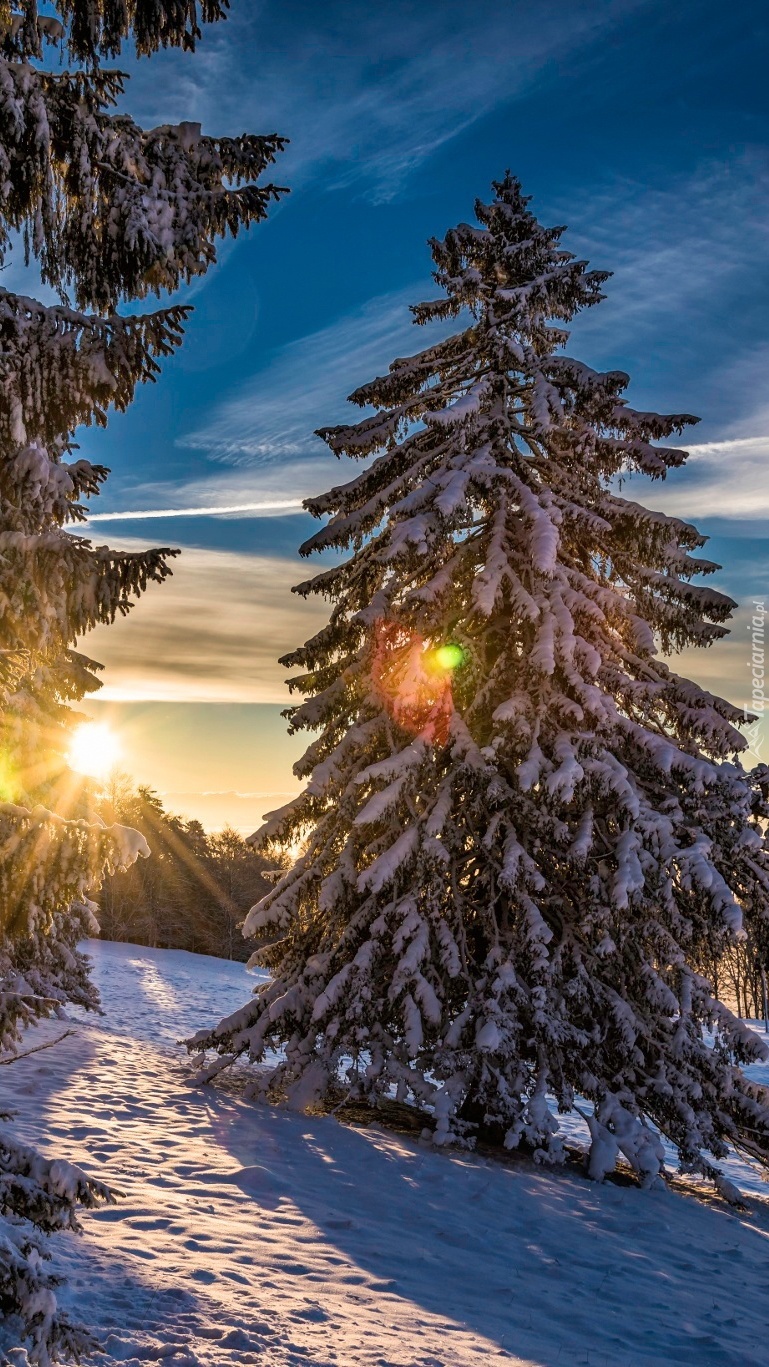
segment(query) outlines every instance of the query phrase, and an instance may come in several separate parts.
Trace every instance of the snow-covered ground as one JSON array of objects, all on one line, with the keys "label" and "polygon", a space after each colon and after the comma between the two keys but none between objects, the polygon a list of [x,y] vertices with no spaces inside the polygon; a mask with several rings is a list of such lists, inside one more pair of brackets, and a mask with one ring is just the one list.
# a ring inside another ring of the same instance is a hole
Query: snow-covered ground
[{"label": "snow-covered ground", "polygon": [[[118,1205],[85,1217],[86,1235],[56,1237],[56,1266],[69,1278],[61,1298],[100,1335],[104,1348],[94,1362],[169,1363],[170,1367],[313,1364],[365,1367],[440,1367],[491,1362],[557,1367],[651,1367],[655,1364],[742,1367],[769,1361],[769,1191],[737,1163],[729,1174],[754,1192],[749,1214],[672,1190],[644,1192],[630,1186],[592,1185],[573,1171],[542,1171],[523,1161],[511,1166],[410,1142],[378,1128],[352,1129],[330,1118],[308,1118],[190,1084],[187,1060],[174,1041],[241,1003],[250,983],[241,965],[188,954],[92,941],[90,949],[107,1014],[53,1047],[3,1069],[4,1103],[17,1109],[16,1133],[107,1178],[125,1194]],[[28,1036],[28,1046],[63,1030],[50,1022]]]}]

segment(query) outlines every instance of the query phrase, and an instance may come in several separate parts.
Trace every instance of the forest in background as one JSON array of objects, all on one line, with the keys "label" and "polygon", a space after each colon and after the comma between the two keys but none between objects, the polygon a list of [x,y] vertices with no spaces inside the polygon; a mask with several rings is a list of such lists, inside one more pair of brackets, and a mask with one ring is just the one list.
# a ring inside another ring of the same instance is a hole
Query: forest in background
[{"label": "forest in background", "polygon": [[268,892],[270,884],[264,873],[276,863],[255,852],[235,829],[229,825],[215,833],[208,833],[199,821],[185,819],[166,811],[160,797],[147,786],[135,786],[125,775],[114,775],[104,790],[93,799],[96,814],[109,825],[115,822],[135,828],[144,835],[153,854],[107,876],[96,898],[102,938],[162,948],[181,949],[246,962],[255,947],[254,941],[243,938],[240,927],[249,908]]}]

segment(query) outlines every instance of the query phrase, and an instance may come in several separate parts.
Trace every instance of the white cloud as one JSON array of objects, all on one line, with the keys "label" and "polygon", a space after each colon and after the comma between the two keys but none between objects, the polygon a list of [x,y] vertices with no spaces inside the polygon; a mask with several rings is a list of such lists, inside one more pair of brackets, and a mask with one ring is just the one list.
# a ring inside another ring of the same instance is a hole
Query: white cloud
[{"label": "white cloud", "polygon": [[[682,471],[672,473],[664,484],[657,484],[651,489],[647,481],[643,481],[644,491],[631,495],[664,511],[686,519],[716,518],[735,521],[759,521],[769,517],[769,434],[759,433],[751,437],[741,437],[685,446],[689,453],[689,460]],[[630,480],[629,487],[636,488],[636,481]]]},{"label": "white cloud", "polygon": [[[297,563],[280,558],[188,549],[173,564],[173,578],[161,586],[151,585],[129,616],[97,629],[82,641],[80,649],[105,665],[104,686],[98,695],[100,701],[147,701],[269,703],[290,703],[285,681],[287,672],[276,660],[305,640],[324,622],[328,611],[322,601],[307,601],[291,593],[291,586],[307,575]],[[114,549],[141,549],[140,543],[127,539],[114,542]]]}]

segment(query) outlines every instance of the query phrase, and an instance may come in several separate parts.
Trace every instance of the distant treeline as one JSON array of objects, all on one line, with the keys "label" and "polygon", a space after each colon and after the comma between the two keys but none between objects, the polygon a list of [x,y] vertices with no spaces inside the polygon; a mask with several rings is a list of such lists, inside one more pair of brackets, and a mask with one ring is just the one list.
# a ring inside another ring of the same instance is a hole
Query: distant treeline
[{"label": "distant treeline", "polygon": [[764,937],[759,943],[752,928],[749,924],[743,940],[735,940],[725,949],[702,953],[698,967],[711,983],[714,995],[743,1019],[765,1019],[769,1006],[769,992],[767,988],[767,945]]},{"label": "distant treeline", "polygon": [[102,939],[136,943],[153,947],[182,949],[245,961],[255,946],[244,939],[239,928],[247,911],[270,888],[263,871],[276,865],[254,852],[232,826],[210,835],[197,820],[186,821],[167,812],[157,794],[147,787],[134,787],[126,778],[116,777],[96,801],[98,815],[109,824],[115,821],[142,831],[153,853],[150,859],[139,859],[129,870],[107,877],[97,897]]}]

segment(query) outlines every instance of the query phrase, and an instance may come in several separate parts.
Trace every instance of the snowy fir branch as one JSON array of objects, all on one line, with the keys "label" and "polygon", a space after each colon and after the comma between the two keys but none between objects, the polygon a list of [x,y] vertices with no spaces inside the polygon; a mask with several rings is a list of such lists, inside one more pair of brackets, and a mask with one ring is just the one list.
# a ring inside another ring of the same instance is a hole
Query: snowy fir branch
[{"label": "snowy fir branch", "polygon": [[[85,633],[129,611],[147,587],[169,577],[172,550],[116,552],[73,533],[109,475],[106,467],[75,456],[79,425],[105,425],[110,411],[125,411],[139,384],[156,379],[163,360],[179,346],[190,309],[176,304],[134,317],[117,306],[177,288],[204,274],[216,260],[216,242],[264,219],[280,190],[262,179],[285,142],[277,135],[206,136],[194,121],[145,130],[114,107],[126,88],[126,77],[101,65],[130,44],[141,57],[164,47],[194,48],[204,25],[225,17],[225,0],[58,0],[54,14],[40,14],[35,0],[0,4],[0,258],[20,245],[62,302],[52,306],[0,289],[0,901],[0,1049],[14,1049],[27,1025],[72,1003],[94,1010],[100,1006],[78,941],[97,930],[90,896],[104,879],[150,853],[143,834],[88,818],[87,799],[65,763],[75,702],[99,687],[99,665],[76,648]],[[102,1185],[2,1140],[0,1147],[0,1350],[23,1343],[37,1367],[82,1354],[90,1341],[56,1309],[55,1280],[44,1271],[45,1233],[75,1224],[74,1208],[110,1198]],[[48,58],[57,46],[72,68],[53,72]]]},{"label": "snowy fir branch", "polygon": [[56,0],[54,7],[59,18],[40,14],[37,0],[21,0],[15,8],[5,0],[0,8],[0,38],[5,54],[17,59],[42,58],[47,45],[60,45],[71,59],[93,63],[104,57],[115,57],[132,38],[137,55],[149,55],[163,47],[180,47],[192,51],[201,36],[200,23],[212,23],[225,18],[230,6],[227,0],[148,0]]},{"label": "snowy fir branch", "polygon": [[24,1339],[29,1349],[29,1360],[43,1367],[60,1360],[78,1360],[96,1345],[92,1337],[58,1309],[55,1290],[61,1280],[46,1269],[48,1253],[43,1235],[65,1229],[79,1232],[81,1228],[76,1214],[77,1208],[89,1209],[115,1201],[115,1194],[105,1185],[87,1176],[82,1170],[63,1160],[48,1161],[35,1151],[11,1140],[5,1132],[0,1134],[0,1347],[10,1347]]},{"label": "snowy fir branch", "polygon": [[0,1057],[0,1066],[10,1066],[21,1059],[53,1047],[61,1042],[75,1033],[73,1029],[66,1029],[60,1035],[51,1040],[25,1050],[15,1052],[5,1057]]},{"label": "snowy fir branch", "polygon": [[258,1085],[302,1105],[340,1085],[370,1102],[394,1092],[432,1114],[435,1142],[469,1142],[480,1132],[554,1162],[564,1155],[557,1118],[581,1096],[594,1102],[592,1168],[602,1176],[621,1151],[648,1185],[661,1168],[660,1132],[676,1147],[683,1167],[713,1176],[731,1144],[769,1162],[769,1099],[747,1083],[739,1065],[766,1056],[765,1046],[717,1001],[700,967],[705,952],[721,954],[749,929],[766,941],[769,867],[765,842],[766,792],[740,765],[742,711],[675,672],[659,654],[721,638],[735,603],[699,580],[719,568],[697,554],[706,540],[691,524],[619,497],[616,476],[631,473],[663,480],[687,453],[668,442],[696,418],[636,411],[626,400],[627,374],[596,371],[565,354],[570,319],[600,302],[606,278],[562,247],[563,229],[542,227],[513,176],[495,184],[493,200],[431,247],[442,298],[413,308],[416,324],[457,317],[464,330],[404,359],[350,397],[375,414],[320,432],[337,456],[373,457],[359,475],[305,505],[325,522],[301,553],[337,549],[348,556],[296,588],[331,600],[329,623],[282,662],[295,669],[290,729],[317,733],[296,770],[307,786],[254,837],[261,849],[301,852],[245,921],[245,932],[263,941],[255,960],[272,971],[251,1002],[189,1043],[192,1049],[259,1061]]},{"label": "snowy fir branch", "polygon": [[202,134],[199,124],[188,122],[143,131],[128,115],[112,115],[106,110],[122,90],[123,78],[116,72],[111,83],[82,71],[53,74],[20,61],[0,60],[0,259],[8,248],[13,233],[23,232],[27,255],[39,259],[43,281],[64,293],[71,288],[79,308],[113,309],[118,301],[173,289],[203,274],[216,259],[215,239],[265,219],[270,202],[284,192],[271,184],[260,185],[259,178],[286,142],[277,135],[210,138]]}]

